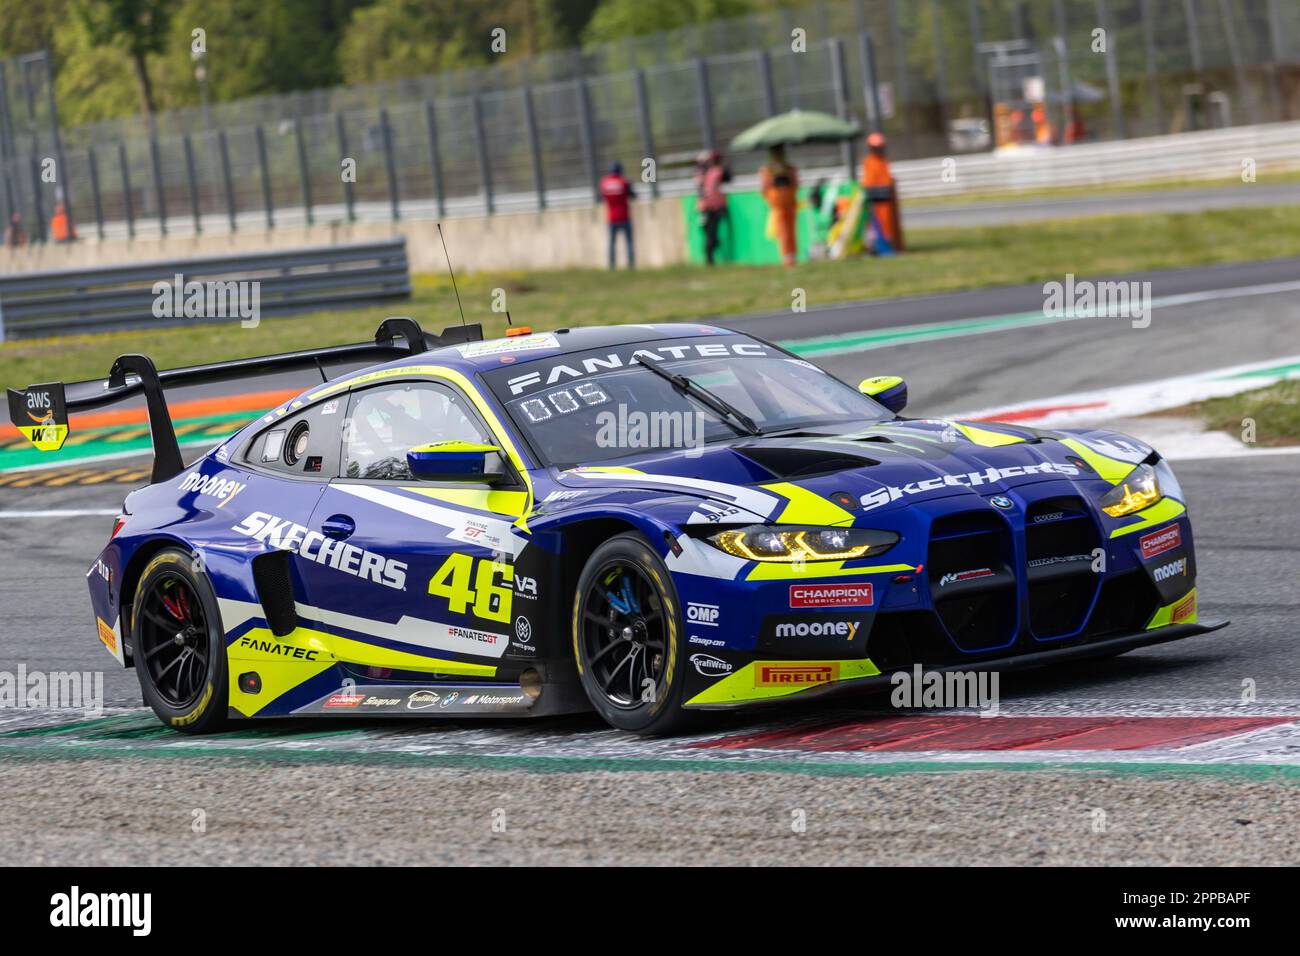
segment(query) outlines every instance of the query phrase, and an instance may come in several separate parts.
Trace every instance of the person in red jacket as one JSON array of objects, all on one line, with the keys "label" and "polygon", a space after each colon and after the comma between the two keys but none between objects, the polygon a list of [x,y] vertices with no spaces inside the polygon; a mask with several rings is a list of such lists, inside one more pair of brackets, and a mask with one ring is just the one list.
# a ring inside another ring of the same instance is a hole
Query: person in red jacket
[{"label": "person in red jacket", "polygon": [[626,237],[628,268],[634,268],[634,252],[632,228],[630,217],[630,201],[636,198],[631,182],[624,176],[621,163],[613,162],[609,172],[600,181],[600,191],[606,207],[606,215],[609,233],[609,269],[616,269],[616,241],[621,232]]}]

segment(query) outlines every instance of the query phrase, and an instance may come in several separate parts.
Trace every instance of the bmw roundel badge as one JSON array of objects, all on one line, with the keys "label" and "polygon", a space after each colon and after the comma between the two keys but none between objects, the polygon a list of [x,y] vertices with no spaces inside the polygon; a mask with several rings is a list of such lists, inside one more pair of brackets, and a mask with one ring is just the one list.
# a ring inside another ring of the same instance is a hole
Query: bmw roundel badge
[{"label": "bmw roundel badge", "polygon": [[989,499],[992,504],[999,509],[1006,510],[1013,508],[1014,504],[1012,500],[1008,497],[1003,495],[995,495]]}]

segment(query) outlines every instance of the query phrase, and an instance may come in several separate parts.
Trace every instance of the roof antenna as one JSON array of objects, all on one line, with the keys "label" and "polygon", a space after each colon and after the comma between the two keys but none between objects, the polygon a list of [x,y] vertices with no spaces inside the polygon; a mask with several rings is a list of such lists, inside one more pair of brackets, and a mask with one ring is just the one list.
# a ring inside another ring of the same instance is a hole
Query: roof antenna
[{"label": "roof antenna", "polygon": [[441,227],[440,221],[436,225],[447,263],[462,323],[462,327],[466,327],[466,323],[461,302],[459,295],[454,273]]}]

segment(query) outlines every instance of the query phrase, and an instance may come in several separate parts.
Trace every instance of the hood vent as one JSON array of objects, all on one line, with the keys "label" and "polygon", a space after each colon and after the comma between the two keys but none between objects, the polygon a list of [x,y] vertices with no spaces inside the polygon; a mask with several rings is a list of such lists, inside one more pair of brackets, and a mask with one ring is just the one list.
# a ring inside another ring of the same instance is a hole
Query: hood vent
[{"label": "hood vent", "polygon": [[738,453],[771,473],[774,478],[789,480],[833,473],[848,469],[871,467],[880,464],[877,460],[829,449],[798,447],[775,447],[754,445],[736,449]]}]

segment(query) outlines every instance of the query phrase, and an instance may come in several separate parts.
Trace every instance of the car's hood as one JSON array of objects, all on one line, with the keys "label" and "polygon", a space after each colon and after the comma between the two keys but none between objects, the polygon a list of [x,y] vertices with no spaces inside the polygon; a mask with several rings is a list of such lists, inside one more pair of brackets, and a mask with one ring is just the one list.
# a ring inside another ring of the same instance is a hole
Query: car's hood
[{"label": "car's hood", "polygon": [[624,458],[614,464],[566,470],[552,476],[562,486],[577,489],[613,489],[688,494],[751,513],[761,519],[795,522],[819,520],[845,523],[848,519],[932,499],[959,495],[988,496],[1037,482],[1067,479],[1082,482],[1113,481],[1151,453],[1150,447],[1127,437],[1103,432],[1044,432],[1007,425],[924,419],[875,424],[860,432],[831,436],[775,436]]}]

